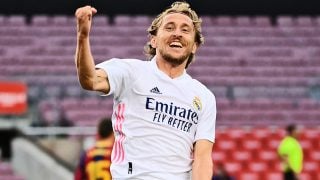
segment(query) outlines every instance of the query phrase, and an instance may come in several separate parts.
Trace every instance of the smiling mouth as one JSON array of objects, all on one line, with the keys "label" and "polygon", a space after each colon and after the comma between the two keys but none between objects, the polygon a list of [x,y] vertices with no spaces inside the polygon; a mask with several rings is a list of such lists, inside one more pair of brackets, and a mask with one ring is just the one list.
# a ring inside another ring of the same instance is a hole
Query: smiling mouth
[{"label": "smiling mouth", "polygon": [[172,48],[182,48],[183,47],[181,43],[179,42],[173,42],[168,45]]}]

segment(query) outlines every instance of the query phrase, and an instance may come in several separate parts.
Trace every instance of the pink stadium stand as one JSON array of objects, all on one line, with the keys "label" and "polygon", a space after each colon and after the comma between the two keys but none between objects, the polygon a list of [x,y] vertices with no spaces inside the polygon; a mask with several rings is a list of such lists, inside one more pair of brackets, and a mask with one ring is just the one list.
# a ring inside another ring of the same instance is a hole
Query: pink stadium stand
[{"label": "pink stadium stand", "polygon": [[290,16],[282,15],[284,16],[279,16],[277,19],[277,25],[281,27],[284,26],[284,27],[288,26],[291,27],[289,26],[294,26],[294,18]]},{"label": "pink stadium stand", "polygon": [[[282,177],[280,165],[276,150],[285,132],[280,128],[292,122],[305,126],[306,130],[301,133],[301,143],[305,151],[305,166],[301,179],[307,180],[319,176],[320,167],[320,150],[319,111],[320,105],[318,96],[312,96],[313,87],[319,85],[320,69],[320,41],[319,37],[320,17],[303,16],[293,17],[284,15],[278,17],[274,26],[270,17],[262,16],[254,16],[250,17],[242,16],[235,17],[227,16],[202,16],[204,26],[205,43],[196,54],[196,60],[187,70],[192,76],[208,86],[216,95],[218,108],[216,142],[214,146],[212,155],[214,163],[222,162],[230,173],[240,179],[259,179],[274,180]],[[74,57],[76,41],[75,21],[73,16],[52,16],[38,15],[31,18],[31,24],[27,25],[23,16],[0,16],[0,24],[8,24],[8,26],[0,26],[0,80],[6,80],[23,81],[29,85],[28,97],[30,102],[35,103],[39,110],[50,111],[47,107],[51,100],[56,100],[59,107],[63,109],[70,120],[77,126],[94,126],[102,116],[112,117],[112,97],[101,97],[96,93],[91,93],[80,88],[74,63]],[[129,57],[144,59],[143,46],[147,40],[146,28],[150,25],[152,18],[145,16],[136,16],[132,17],[123,15],[115,17],[115,24],[110,25],[108,17],[98,16],[94,17],[91,40],[94,59],[98,62],[114,57],[125,58]]]},{"label": "pink stadium stand", "polygon": [[218,16],[214,18],[213,21],[214,25],[213,23],[214,26],[219,26],[224,27],[231,26],[235,25],[235,22],[233,18],[229,16]]},{"label": "pink stadium stand", "polygon": [[37,26],[46,26],[50,24],[50,18],[46,15],[36,15],[32,17],[31,21],[32,25]]},{"label": "pink stadium stand", "polygon": [[105,27],[109,24],[109,22],[108,17],[106,16],[100,15],[96,15],[93,20],[93,24],[91,25],[95,26],[100,27],[98,26]]},{"label": "pink stadium stand", "polygon": [[131,24],[131,20],[130,16],[122,15],[117,15],[115,18],[115,25],[120,26],[129,26]]},{"label": "pink stadium stand", "polygon": [[245,16],[239,16],[235,18],[235,25],[238,26],[248,27],[249,26],[253,26],[253,22],[251,17]]},{"label": "pink stadium stand", "polygon": [[12,15],[8,16],[5,20],[6,25],[9,26],[15,27],[24,26],[26,25],[26,17],[22,15]]},{"label": "pink stadium stand", "polygon": [[52,17],[52,25],[55,26],[60,26],[71,27],[75,27],[76,25],[76,21],[74,17],[75,16],[68,16],[60,15],[56,15]]},{"label": "pink stadium stand", "polygon": [[299,16],[296,18],[296,22],[297,26],[304,27],[310,27],[314,26],[314,19],[312,17],[308,16]]},{"label": "pink stadium stand", "polygon": [[271,27],[271,21],[269,17],[265,16],[257,16],[252,19],[254,20],[252,20],[255,25],[255,26],[262,27]]}]

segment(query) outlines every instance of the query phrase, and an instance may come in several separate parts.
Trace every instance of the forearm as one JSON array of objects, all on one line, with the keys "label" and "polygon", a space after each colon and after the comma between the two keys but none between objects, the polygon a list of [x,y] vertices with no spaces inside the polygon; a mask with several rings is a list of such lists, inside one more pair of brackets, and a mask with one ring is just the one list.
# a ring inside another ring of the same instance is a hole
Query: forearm
[{"label": "forearm", "polygon": [[84,37],[78,34],[77,39],[77,44],[75,56],[75,62],[77,70],[78,77],[80,83],[83,88],[88,90],[92,90],[94,89],[95,71],[95,65],[93,57],[91,53],[89,38],[90,37]]},{"label": "forearm", "polygon": [[198,140],[195,145],[194,150],[194,160],[192,166],[192,180],[210,180],[212,179],[213,171],[212,152],[213,143],[207,140]]},{"label": "forearm", "polygon": [[196,160],[193,162],[192,171],[192,180],[210,180],[212,179],[213,171],[213,165],[211,157],[207,158],[204,158]]}]

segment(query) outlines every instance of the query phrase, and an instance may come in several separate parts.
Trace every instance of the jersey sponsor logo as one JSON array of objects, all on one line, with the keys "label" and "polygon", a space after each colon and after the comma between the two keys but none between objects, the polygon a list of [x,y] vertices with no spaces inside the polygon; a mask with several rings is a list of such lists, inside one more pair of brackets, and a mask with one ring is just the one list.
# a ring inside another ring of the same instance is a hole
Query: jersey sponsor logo
[{"label": "jersey sponsor logo", "polygon": [[193,124],[197,124],[199,118],[198,113],[189,108],[181,107],[176,105],[172,102],[168,103],[163,102],[151,97],[146,97],[146,104],[145,109],[155,111],[154,116],[152,121],[157,123],[161,123],[166,124],[170,126],[185,132],[190,132],[190,130]]},{"label": "jersey sponsor logo", "polygon": [[162,94],[158,88],[159,87],[155,87],[151,89],[150,92],[153,93],[158,94]]}]

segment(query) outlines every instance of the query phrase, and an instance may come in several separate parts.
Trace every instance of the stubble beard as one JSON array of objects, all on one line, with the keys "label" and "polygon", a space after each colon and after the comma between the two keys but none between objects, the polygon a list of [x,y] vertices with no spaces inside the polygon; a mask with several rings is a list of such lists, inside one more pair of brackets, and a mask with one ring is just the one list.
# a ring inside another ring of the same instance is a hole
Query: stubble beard
[{"label": "stubble beard", "polygon": [[163,58],[163,59],[174,66],[178,66],[182,64],[186,61],[187,61],[190,55],[191,55],[191,51],[190,53],[186,53],[182,55],[179,57],[174,57],[170,54],[165,52],[166,51],[160,50],[160,52],[159,50],[160,54]]}]

